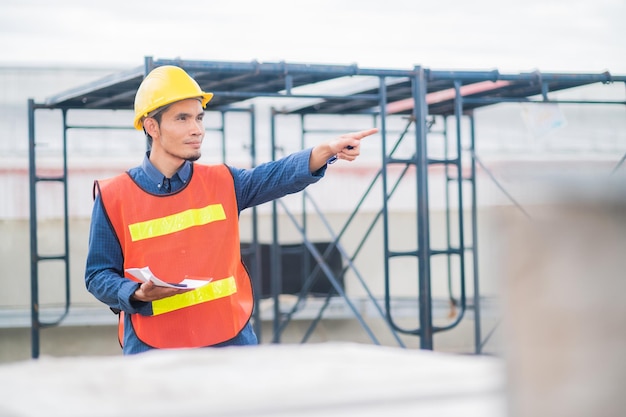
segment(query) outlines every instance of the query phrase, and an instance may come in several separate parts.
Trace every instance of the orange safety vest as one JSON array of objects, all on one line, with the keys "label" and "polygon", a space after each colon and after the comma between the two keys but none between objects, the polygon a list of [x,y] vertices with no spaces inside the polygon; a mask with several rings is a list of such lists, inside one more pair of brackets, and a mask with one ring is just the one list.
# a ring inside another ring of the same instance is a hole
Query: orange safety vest
[{"label": "orange safety vest", "polygon": [[[230,340],[239,334],[251,317],[254,301],[251,280],[241,259],[237,205],[232,175],[225,165],[209,166],[194,164],[191,180],[184,188],[174,194],[164,195],[151,194],[141,189],[127,173],[107,180],[96,181],[94,191],[99,192],[106,213],[119,240],[124,258],[124,269],[149,266],[154,275],[167,282],[177,283],[188,277],[196,279],[212,279],[210,283],[194,290],[152,302],[153,316],[131,315],[132,325],[138,338],[147,345],[157,348],[185,348],[209,346]],[[123,319],[119,331],[123,337]],[[126,274],[126,278],[136,281],[134,277]]]}]

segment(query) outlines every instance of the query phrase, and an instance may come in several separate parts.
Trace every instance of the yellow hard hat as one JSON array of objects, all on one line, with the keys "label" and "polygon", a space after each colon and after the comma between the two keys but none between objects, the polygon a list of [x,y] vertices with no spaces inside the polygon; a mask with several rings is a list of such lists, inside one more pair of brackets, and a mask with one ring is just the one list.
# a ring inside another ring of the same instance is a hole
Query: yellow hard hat
[{"label": "yellow hard hat", "polygon": [[143,119],[151,112],[159,108],[178,101],[191,98],[200,98],[203,109],[213,96],[212,93],[203,92],[197,82],[192,78],[181,68],[176,66],[167,65],[158,67],[151,71],[142,82],[137,91],[134,103],[135,116],[134,121],[134,127],[138,130],[142,130],[143,126]]}]

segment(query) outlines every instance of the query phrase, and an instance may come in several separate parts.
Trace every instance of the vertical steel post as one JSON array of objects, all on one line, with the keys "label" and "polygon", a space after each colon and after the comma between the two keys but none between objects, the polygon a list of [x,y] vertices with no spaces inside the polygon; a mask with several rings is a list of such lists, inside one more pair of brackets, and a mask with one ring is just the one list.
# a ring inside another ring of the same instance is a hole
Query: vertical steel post
[{"label": "vertical steel post", "polygon": [[[302,282],[304,283],[308,276],[311,270],[311,258],[309,255],[308,250],[303,242],[301,249],[301,258],[302,262],[301,267],[301,272]],[[307,221],[307,211],[306,192],[301,192],[301,207],[302,213],[301,218],[303,241],[308,240]],[[305,121],[305,116],[303,113],[300,117],[300,124],[301,128],[300,137],[300,149],[305,149],[305,138],[306,134]],[[302,286],[301,291],[304,289]]]},{"label": "vertical steel post", "polygon": [[29,147],[29,178],[30,210],[30,262],[31,272],[30,276],[31,286],[31,357],[34,359],[38,358],[40,353],[40,333],[39,310],[38,285],[38,246],[37,223],[36,179],[35,136],[35,105],[33,99],[28,99],[28,125]]},{"label": "vertical steel post", "polygon": [[67,146],[67,133],[68,129],[67,120],[67,110],[63,108],[62,115],[63,133],[62,138],[63,142],[62,153],[63,162],[62,173],[63,196],[64,212],[64,251],[63,256],[65,264],[65,312],[64,316],[68,314],[70,305],[70,256],[69,241],[70,237],[69,232],[69,228],[68,179],[68,170],[67,161],[68,157]]},{"label": "vertical steel post", "polygon": [[391,311],[391,302],[390,267],[389,263],[390,259],[389,234],[389,214],[388,201],[389,197],[388,188],[388,160],[393,152],[393,150],[388,156],[387,149],[386,120],[387,93],[386,88],[386,81],[385,77],[379,77],[380,105],[381,112],[380,117],[380,128],[382,156],[381,179],[383,194],[382,208],[381,212],[382,216],[383,236],[384,281],[385,301],[385,313],[388,323],[393,327],[393,321]]},{"label": "vertical steel post", "polygon": [[458,207],[457,215],[459,235],[458,248],[460,280],[460,300],[463,313],[466,307],[466,289],[465,280],[466,276],[465,255],[465,221],[463,191],[464,182],[463,177],[463,160],[462,155],[463,151],[462,144],[462,131],[461,127],[463,112],[463,98],[461,94],[461,83],[458,79],[454,81],[455,97],[454,106],[455,110],[456,132],[456,142],[457,152],[456,156],[457,182],[457,195]]},{"label": "vertical steel post", "polygon": [[[145,79],[146,76],[155,68],[154,65],[154,61],[152,57],[146,56],[148,57],[144,57],[144,73],[143,78]],[[151,151],[151,140],[148,139],[147,134],[146,137],[146,149],[147,151]]]},{"label": "vertical steel post", "polygon": [[412,81],[412,88],[414,105],[416,152],[417,213],[418,263],[419,309],[420,333],[420,348],[433,350],[432,301],[430,260],[431,256],[430,239],[428,179],[427,124],[427,118],[428,110],[426,101],[427,81],[424,68],[418,66],[414,68],[416,73]]},{"label": "vertical steel post", "polygon": [[482,349],[481,320],[480,297],[478,260],[478,239],[477,234],[478,230],[477,219],[477,200],[476,177],[476,161],[474,157],[475,149],[475,120],[472,113],[469,118],[470,124],[470,150],[472,157],[471,162],[472,212],[471,216],[472,228],[473,283],[474,315],[474,327],[475,349],[475,354],[482,354]]},{"label": "vertical steel post", "polygon": [[[260,313],[260,302],[262,291],[262,275],[261,253],[258,235],[258,211],[256,206],[251,208],[252,212],[252,248],[254,251],[253,282],[253,286],[255,293],[256,303],[254,311],[254,329],[260,344],[262,341],[262,323]],[[256,152],[256,115],[254,105],[250,105],[250,136],[251,134],[250,149],[251,167],[255,168],[257,163]]]},{"label": "vertical steel post", "polygon": [[[281,317],[279,301],[279,296],[282,289],[282,271],[281,252],[279,243],[278,222],[278,210],[276,200],[272,200],[272,237],[270,270],[271,278],[271,289],[273,301],[273,311],[274,315],[273,322],[273,334],[272,343],[280,343],[280,333],[281,329],[280,322]],[[272,107],[271,112],[270,126],[271,134],[271,161],[276,160],[276,119],[275,111]]]}]

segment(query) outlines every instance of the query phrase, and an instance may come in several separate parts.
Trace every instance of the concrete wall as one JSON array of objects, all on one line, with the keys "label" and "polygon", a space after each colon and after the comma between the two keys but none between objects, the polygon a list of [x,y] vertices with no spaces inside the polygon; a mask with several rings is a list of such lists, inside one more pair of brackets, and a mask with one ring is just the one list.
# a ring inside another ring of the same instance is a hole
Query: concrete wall
[{"label": "concrete wall", "polygon": [[[85,290],[84,272],[89,225],[89,219],[73,219],[70,223],[70,275],[71,313],[60,328],[43,329],[41,333],[41,355],[102,354],[119,354],[119,349],[114,330],[115,316],[101,303]],[[0,360],[15,360],[30,356],[29,310],[30,306],[29,225],[26,220],[0,221],[0,236],[4,237],[0,261],[3,266],[2,281],[11,282],[0,294],[0,320],[5,328],[0,330]],[[353,272],[345,275],[345,287],[348,295],[359,307],[360,311],[382,344],[398,344],[367,298],[367,289],[381,302],[384,295],[383,264],[381,240],[381,226],[377,225],[355,262],[356,267],[365,281],[367,288],[362,285]],[[392,295],[398,303],[393,314],[402,325],[410,330],[419,327],[417,309],[417,264],[403,261],[401,265],[392,265]],[[309,341],[351,340],[373,342],[342,300],[338,300],[325,316],[330,318],[319,325]],[[42,262],[40,266],[39,292],[41,317],[46,321],[54,320],[61,314],[65,289],[63,264],[59,262]],[[448,304],[448,283],[445,264],[435,258],[433,262],[433,294],[435,301],[435,320],[443,326],[455,318],[458,309]],[[472,312],[468,312],[466,318],[458,330],[436,339],[437,349],[471,352],[474,348]],[[405,231],[414,229],[415,217],[410,213],[396,213],[391,218],[394,248],[405,248],[414,243],[414,235]],[[308,301],[305,314],[287,327],[281,338],[283,342],[300,342],[314,315],[319,311],[320,301]],[[40,225],[40,250],[44,253],[55,253],[62,236],[62,220],[45,220]],[[487,243],[483,249],[481,272],[481,295],[493,299],[497,293],[496,282],[489,272],[489,255],[492,251]],[[271,300],[264,300],[260,306],[264,318],[262,338],[263,342],[271,342],[273,333]],[[321,241],[329,239],[319,219],[311,217],[308,222],[311,231],[310,240]],[[300,239],[284,215],[280,223],[282,237],[289,243]],[[494,303],[487,300],[484,327],[489,331],[497,321]],[[270,241],[271,222],[267,213],[260,217],[260,235],[262,240]],[[355,228],[361,232],[368,227],[373,216],[370,212],[355,222]],[[346,215],[330,214],[328,220],[336,230],[344,223]],[[249,230],[250,216],[242,216],[242,239],[246,240]],[[419,347],[419,338],[407,335],[401,339],[408,346]],[[287,296],[281,300],[285,312],[293,305],[294,298]],[[472,297],[473,276],[468,272],[467,283],[467,296]],[[353,251],[358,242],[349,239],[343,243],[348,251]],[[443,233],[440,229],[433,229],[433,241],[440,241]],[[455,297],[459,296],[459,282],[456,278],[453,285]],[[434,216],[435,223],[442,223],[442,213]]]}]

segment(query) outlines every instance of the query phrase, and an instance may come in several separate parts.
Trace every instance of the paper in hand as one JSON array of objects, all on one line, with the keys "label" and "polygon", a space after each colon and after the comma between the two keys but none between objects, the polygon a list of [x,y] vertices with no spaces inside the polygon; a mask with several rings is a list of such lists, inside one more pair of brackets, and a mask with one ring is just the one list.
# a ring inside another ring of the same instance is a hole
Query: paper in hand
[{"label": "paper in hand", "polygon": [[193,289],[199,288],[207,284],[212,281],[212,278],[208,278],[200,280],[186,278],[178,284],[174,284],[168,283],[156,277],[152,272],[148,266],[141,268],[129,268],[125,271],[142,282],[152,281],[154,285],[163,287]]}]

